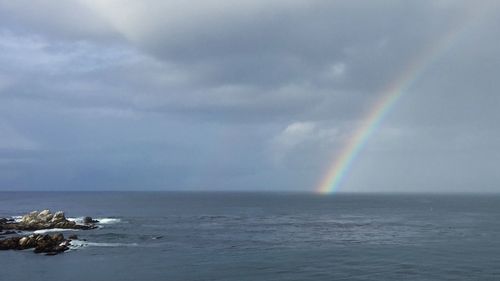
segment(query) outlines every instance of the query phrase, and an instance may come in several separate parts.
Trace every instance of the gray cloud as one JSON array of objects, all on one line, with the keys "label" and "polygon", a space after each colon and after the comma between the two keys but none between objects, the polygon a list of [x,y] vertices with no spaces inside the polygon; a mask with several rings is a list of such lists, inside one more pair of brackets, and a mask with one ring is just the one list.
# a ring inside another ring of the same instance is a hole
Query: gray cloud
[{"label": "gray cloud", "polygon": [[495,191],[497,154],[500,135],[496,129],[500,99],[496,93],[498,88],[499,39],[494,32],[500,24],[493,14],[500,6],[494,1],[485,1],[480,4],[467,1],[253,1],[232,2],[213,0],[195,4],[182,1],[45,1],[0,1],[0,167],[0,189],[137,189],[312,190],[326,170],[386,87],[405,71],[413,60],[432,47],[451,31],[463,29],[449,47],[424,65],[420,78],[414,82],[369,141],[344,182],[344,191],[443,191],[462,190]]}]

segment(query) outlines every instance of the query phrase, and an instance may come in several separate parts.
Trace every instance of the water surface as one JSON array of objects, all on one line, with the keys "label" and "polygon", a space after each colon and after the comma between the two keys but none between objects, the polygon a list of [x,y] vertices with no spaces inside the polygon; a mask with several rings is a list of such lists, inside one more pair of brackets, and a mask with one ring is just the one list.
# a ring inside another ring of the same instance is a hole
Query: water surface
[{"label": "water surface", "polygon": [[404,195],[390,194],[372,195],[340,194],[332,196],[292,193],[100,192],[0,192],[0,217],[14,216],[40,209],[64,210],[67,216],[76,218],[88,215],[106,220],[95,230],[76,232],[82,241],[73,250],[54,257],[36,255],[29,251],[0,251],[1,262],[0,280],[109,280],[343,280],[500,280],[500,195]]}]

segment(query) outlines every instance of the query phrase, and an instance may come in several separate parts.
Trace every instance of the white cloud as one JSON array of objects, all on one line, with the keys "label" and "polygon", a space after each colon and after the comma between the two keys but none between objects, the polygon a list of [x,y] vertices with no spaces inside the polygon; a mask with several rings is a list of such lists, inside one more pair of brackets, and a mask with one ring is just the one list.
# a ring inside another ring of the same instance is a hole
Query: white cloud
[{"label": "white cloud", "polygon": [[276,140],[278,145],[282,146],[289,149],[309,139],[314,137],[314,132],[316,128],[316,124],[312,122],[296,122],[289,125],[278,135]]},{"label": "white cloud", "polygon": [[331,153],[332,147],[337,147],[342,138],[342,136],[337,128],[323,126],[315,122],[295,122],[290,124],[277,135],[276,135],[272,141],[273,160],[276,164],[280,164],[287,159],[287,156],[296,153],[304,154],[304,151],[308,151],[312,158],[319,156],[325,152]]},{"label": "white cloud", "polygon": [[326,71],[326,77],[328,77],[332,79],[336,79],[343,76],[345,74],[346,70],[346,64],[341,62],[337,62],[329,66]]}]

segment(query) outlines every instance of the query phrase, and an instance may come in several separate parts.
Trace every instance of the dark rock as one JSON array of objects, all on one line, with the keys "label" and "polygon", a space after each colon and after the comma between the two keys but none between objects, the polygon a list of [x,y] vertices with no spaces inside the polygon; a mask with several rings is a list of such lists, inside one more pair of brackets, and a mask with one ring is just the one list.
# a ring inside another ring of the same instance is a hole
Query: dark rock
[{"label": "dark rock", "polygon": [[14,250],[19,249],[19,243],[20,237],[12,237],[2,240],[0,240],[0,250],[9,250],[13,249]]},{"label": "dark rock", "polygon": [[52,225],[57,228],[71,229],[75,227],[76,225],[77,224],[73,221],[61,221],[54,224]]},{"label": "dark rock", "polygon": [[78,236],[74,234],[73,234],[69,236],[68,239],[73,240],[78,240]]},{"label": "dark rock", "polygon": [[47,235],[43,235],[35,234],[27,236],[19,237],[13,237],[1,240],[0,241],[0,250],[19,250],[30,249],[34,248],[34,253],[45,253],[49,255],[53,255],[61,253],[69,249],[69,240],[66,240],[63,235],[59,233],[60,234]]},{"label": "dark rock", "polygon": [[70,248],[64,242],[63,244],[64,238],[62,234],[55,234],[53,235],[44,235],[40,238],[35,239],[37,242],[34,251],[36,253],[47,253],[51,255],[57,254],[65,251],[69,249]]},{"label": "dark rock", "polygon": [[51,239],[56,242],[61,242],[65,239],[64,238],[63,234],[59,233],[51,235]]},{"label": "dark rock", "polygon": [[100,222],[97,220],[95,220],[91,217],[88,216],[84,218],[83,221],[84,224],[92,224]]}]

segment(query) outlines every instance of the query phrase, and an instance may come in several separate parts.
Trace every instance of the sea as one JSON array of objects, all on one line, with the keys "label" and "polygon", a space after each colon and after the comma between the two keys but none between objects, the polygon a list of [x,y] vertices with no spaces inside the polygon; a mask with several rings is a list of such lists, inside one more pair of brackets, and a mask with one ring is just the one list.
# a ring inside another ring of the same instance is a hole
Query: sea
[{"label": "sea", "polygon": [[0,251],[0,281],[33,280],[115,281],[140,280],[204,281],[213,280],[488,280],[500,280],[500,195],[488,194],[337,194],[325,195],[301,193],[207,192],[0,192],[0,217],[16,217],[34,210],[63,210],[68,217],[78,221],[85,216],[90,216],[100,221],[98,228],[93,230],[67,231],[65,235],[77,234],[78,238],[68,252],[55,256],[37,255],[30,250],[18,251]]}]

